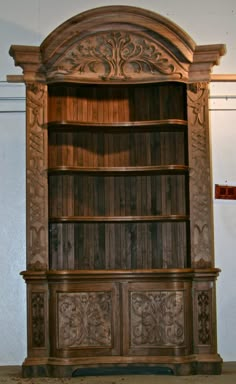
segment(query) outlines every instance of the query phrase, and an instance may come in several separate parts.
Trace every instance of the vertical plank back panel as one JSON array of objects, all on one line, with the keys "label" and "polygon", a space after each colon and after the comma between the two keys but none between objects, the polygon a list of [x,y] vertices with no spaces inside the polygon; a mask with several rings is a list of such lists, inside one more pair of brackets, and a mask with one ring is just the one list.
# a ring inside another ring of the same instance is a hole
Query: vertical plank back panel
[{"label": "vertical plank back panel", "polygon": [[[141,167],[187,165],[188,159],[185,130],[172,128],[163,129],[153,126],[149,129],[136,129],[135,125],[121,130],[112,128],[113,124],[172,119],[186,119],[186,85],[175,83],[161,84],[125,85],[89,85],[57,84],[49,86],[49,122],[70,122],[86,124],[86,129],[59,129],[55,123],[55,129],[49,129],[49,147],[48,152],[49,168],[66,167],[98,168],[103,167]],[[50,246],[51,268],[88,269],[168,268],[185,266],[187,262],[187,227],[185,223],[158,223],[153,222],[127,223],[121,220],[116,223],[106,223],[102,222],[51,224]],[[188,177],[184,175],[152,174],[120,174],[94,175],[75,173],[53,173],[49,178],[49,213],[51,217],[71,216],[86,217],[100,216],[107,217],[178,215],[186,215],[188,211]],[[104,123],[110,125],[111,130],[101,128]],[[89,129],[89,123],[98,125],[96,129]]]}]

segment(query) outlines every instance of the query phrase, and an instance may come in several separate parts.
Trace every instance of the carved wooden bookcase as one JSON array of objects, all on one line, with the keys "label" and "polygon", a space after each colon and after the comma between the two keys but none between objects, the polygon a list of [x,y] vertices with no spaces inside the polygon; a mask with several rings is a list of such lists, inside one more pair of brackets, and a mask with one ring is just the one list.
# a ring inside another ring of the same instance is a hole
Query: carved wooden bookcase
[{"label": "carved wooden bookcase", "polygon": [[211,69],[218,61],[225,49],[223,45],[197,46],[182,29],[161,16],[139,8],[120,6],[110,6],[87,11],[68,20],[49,35],[39,47],[11,45],[10,54],[23,70],[23,80],[26,85],[27,123],[27,270],[22,273],[27,285],[28,337],[28,354],[23,364],[23,376],[70,376],[78,369],[93,367],[152,366],[168,368],[180,375],[201,373],[220,374],[222,361],[217,352],[215,282],[220,270],[214,267],[208,116],[208,87]]}]

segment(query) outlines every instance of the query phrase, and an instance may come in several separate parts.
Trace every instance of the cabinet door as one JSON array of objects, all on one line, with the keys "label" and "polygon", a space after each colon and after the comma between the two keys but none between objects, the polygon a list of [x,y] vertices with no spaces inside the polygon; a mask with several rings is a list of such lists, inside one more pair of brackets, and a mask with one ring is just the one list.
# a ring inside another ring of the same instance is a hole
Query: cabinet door
[{"label": "cabinet door", "polygon": [[51,287],[51,313],[50,311],[51,356],[56,357],[75,357],[86,356],[117,355],[120,351],[120,331],[118,289],[116,284],[108,283],[99,283],[95,284],[91,283],[74,283],[68,284],[64,283],[56,284]]},{"label": "cabinet door", "polygon": [[123,322],[124,326],[123,331],[123,351],[125,355],[151,355],[162,356],[166,355],[179,356],[191,353],[191,325],[192,321],[191,298],[191,284],[184,282],[170,282],[166,283],[162,282],[152,283],[144,282],[146,283],[131,283],[123,286]]}]

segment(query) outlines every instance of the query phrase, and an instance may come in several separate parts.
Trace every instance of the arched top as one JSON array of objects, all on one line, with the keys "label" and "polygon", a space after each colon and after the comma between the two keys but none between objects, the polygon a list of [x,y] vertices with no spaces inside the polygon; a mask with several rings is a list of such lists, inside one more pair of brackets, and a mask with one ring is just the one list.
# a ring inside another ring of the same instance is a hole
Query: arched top
[{"label": "arched top", "polygon": [[[31,77],[34,71],[37,78],[48,82],[68,81],[77,82],[133,82],[176,81],[188,82],[194,80],[207,80],[212,65],[217,64],[219,58],[224,52],[224,45],[197,46],[190,36],[174,23],[161,15],[141,8],[126,6],[110,6],[92,9],[77,15],[69,19],[54,30],[42,43],[40,47],[32,47],[12,46],[10,52],[15,59],[16,65],[22,66],[25,76],[27,70]],[[28,63],[24,62],[28,57]],[[201,72],[199,78],[199,67]]]},{"label": "arched top", "polygon": [[86,11],[71,18],[59,26],[53,31],[48,36],[41,45],[42,52],[48,59],[53,56],[59,47],[67,47],[74,43],[73,41],[82,39],[86,36],[94,35],[100,32],[108,32],[117,29],[118,31],[129,30],[134,33],[143,33],[149,35],[153,35],[157,40],[161,39],[163,44],[167,45],[174,51],[178,52],[182,57],[191,62],[194,49],[196,44],[183,30],[167,18],[155,13],[141,8],[128,6],[109,6],[105,7],[101,7]]}]

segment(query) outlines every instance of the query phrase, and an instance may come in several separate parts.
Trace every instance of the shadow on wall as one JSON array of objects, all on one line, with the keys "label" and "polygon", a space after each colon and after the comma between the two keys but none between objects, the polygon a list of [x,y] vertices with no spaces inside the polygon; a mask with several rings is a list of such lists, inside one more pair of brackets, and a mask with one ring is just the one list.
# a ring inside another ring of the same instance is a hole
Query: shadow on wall
[{"label": "shadow on wall", "polygon": [[0,53],[1,51],[0,60],[0,81],[6,81],[6,75],[22,74],[21,68],[15,67],[13,59],[9,55],[9,49],[11,45],[40,45],[43,39],[42,35],[33,30],[27,29],[28,28],[4,20],[0,18],[0,36],[2,37],[0,40]]}]

